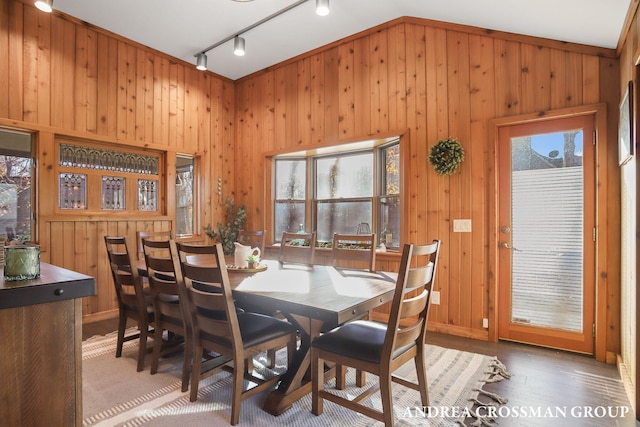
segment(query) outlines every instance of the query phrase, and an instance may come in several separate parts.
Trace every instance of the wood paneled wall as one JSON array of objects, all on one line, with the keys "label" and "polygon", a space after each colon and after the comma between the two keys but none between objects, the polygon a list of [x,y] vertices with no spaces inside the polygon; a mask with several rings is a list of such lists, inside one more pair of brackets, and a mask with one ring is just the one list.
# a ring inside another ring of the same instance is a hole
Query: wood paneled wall
[{"label": "wood paneled wall", "polygon": [[[599,150],[599,190],[605,198],[598,207],[613,210],[607,215],[599,210],[599,220],[617,218],[614,209],[607,206],[608,194],[616,194],[619,184],[614,177],[609,183],[608,172],[616,170],[616,145],[606,146],[606,140],[615,141],[619,75],[618,62],[613,51],[481,30],[410,18],[402,18],[239,80],[236,84],[237,147],[235,161],[236,194],[249,208],[250,228],[263,228],[264,211],[271,205],[264,198],[264,186],[270,184],[270,177],[264,177],[264,154],[343,142],[383,134],[408,132],[410,157],[403,197],[408,200],[409,220],[403,242],[428,242],[435,238],[443,241],[436,288],[441,291],[441,305],[432,307],[430,322],[433,329],[460,335],[489,338],[481,320],[490,316],[496,302],[489,299],[489,284],[496,275],[490,257],[496,237],[491,235],[492,221],[490,205],[496,201],[494,169],[494,141],[490,140],[488,129],[492,119],[605,103],[609,111],[608,133],[600,137],[603,145]],[[615,352],[619,345],[619,293],[617,289],[619,253],[614,219],[611,224],[601,223],[599,254],[604,256],[598,271],[600,284],[605,292],[597,296],[607,304],[606,345],[608,351]],[[465,149],[465,160],[456,174],[446,178],[435,174],[427,162],[428,148],[439,139],[448,136],[459,138]],[[472,233],[452,233],[452,219],[471,218]]]},{"label": "wood paneled wall", "polygon": [[[0,125],[33,132],[38,145],[38,228],[43,260],[97,277],[98,296],[84,300],[84,315],[103,313],[117,308],[102,236],[106,234],[125,234],[135,239],[135,231],[172,228],[174,213],[175,153],[197,155],[197,165],[203,172],[199,186],[201,193],[198,227],[220,221],[224,212],[224,200],[211,196],[221,177],[225,196],[233,191],[233,141],[234,83],[211,73],[204,73],[185,63],[59,13],[45,14],[33,7],[32,3],[15,0],[0,0]],[[160,177],[166,190],[166,204],[158,214],[83,214],[65,215],[55,210],[57,202],[55,144],[60,137],[153,149],[167,154],[167,173]]]},{"label": "wood paneled wall", "polygon": [[[404,196],[408,201],[405,241],[426,242],[438,237],[443,243],[437,287],[441,293],[441,304],[432,308],[431,327],[445,332],[487,339],[481,320],[495,310],[488,291],[495,274],[492,263],[491,203],[495,203],[493,143],[487,134],[492,119],[602,103],[607,104],[609,126],[601,141],[615,141],[621,70],[614,51],[405,17],[324,47],[235,82],[195,70],[193,66],[56,12],[49,16],[18,0],[0,0],[0,87],[0,125],[36,132],[39,150],[39,226],[44,259],[98,277],[98,300],[85,302],[85,314],[99,313],[114,307],[110,281],[104,269],[106,261],[100,242],[103,233],[124,233],[132,237],[138,229],[163,228],[172,221],[171,167],[163,178],[167,187],[167,211],[156,216],[62,217],[55,212],[54,145],[59,136],[154,149],[174,153],[197,154],[202,171],[200,226],[222,219],[224,198],[235,191],[236,199],[248,206],[248,228],[264,228],[265,188],[271,180],[264,176],[264,153],[339,143],[381,134],[406,133],[410,152]],[[619,205],[606,203],[619,193],[615,143],[599,149],[599,235],[599,304],[606,305],[606,349],[615,354],[619,348],[619,221]],[[426,160],[430,145],[446,135],[458,138],[466,149],[466,159],[457,174],[444,178],[433,173]],[[473,233],[452,233],[452,219],[471,218]],[[218,177],[223,181],[223,196],[214,195]]]}]

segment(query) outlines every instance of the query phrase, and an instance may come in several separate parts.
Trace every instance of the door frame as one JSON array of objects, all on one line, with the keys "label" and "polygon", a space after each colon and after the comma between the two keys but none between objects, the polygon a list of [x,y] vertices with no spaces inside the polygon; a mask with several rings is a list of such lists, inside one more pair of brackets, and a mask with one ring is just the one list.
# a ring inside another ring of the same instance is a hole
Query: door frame
[{"label": "door frame", "polygon": [[[499,189],[499,182],[498,135],[501,127],[583,115],[594,115],[595,146],[595,176],[596,182],[606,182],[606,166],[600,165],[600,159],[607,159],[607,128],[606,103],[507,117],[492,120],[488,126],[489,140],[492,142],[489,155],[491,172],[489,178],[490,191],[489,198],[489,263],[491,271],[489,275],[489,295],[488,299],[489,341],[498,341],[499,273],[499,255],[498,251],[499,229],[499,219],[498,210],[500,198]],[[602,196],[600,187],[596,185],[595,204],[596,217],[595,221],[596,233],[595,264],[592,271],[595,276],[595,334],[594,355],[596,360],[605,361],[607,357],[606,346],[607,329],[606,325],[607,305],[607,280],[606,275],[598,274],[602,266],[606,266],[606,228],[599,226],[607,223],[606,197]]]}]

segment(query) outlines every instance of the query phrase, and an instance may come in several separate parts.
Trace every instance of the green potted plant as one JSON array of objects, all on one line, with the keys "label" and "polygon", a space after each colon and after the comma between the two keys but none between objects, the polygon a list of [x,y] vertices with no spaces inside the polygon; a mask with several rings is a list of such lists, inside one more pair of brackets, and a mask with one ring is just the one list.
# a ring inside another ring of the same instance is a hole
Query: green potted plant
[{"label": "green potted plant", "polygon": [[249,265],[249,268],[254,269],[260,268],[259,267],[259,263],[260,259],[258,255],[254,254],[252,254],[247,257],[247,261]]},{"label": "green potted plant", "polygon": [[228,198],[225,203],[226,207],[225,220],[225,224],[219,223],[215,229],[210,225],[208,225],[203,228],[206,234],[216,243],[222,243],[223,249],[225,255],[232,255],[234,252],[234,242],[236,242],[240,230],[243,229],[246,219],[246,206],[242,205],[236,207],[233,198]]}]

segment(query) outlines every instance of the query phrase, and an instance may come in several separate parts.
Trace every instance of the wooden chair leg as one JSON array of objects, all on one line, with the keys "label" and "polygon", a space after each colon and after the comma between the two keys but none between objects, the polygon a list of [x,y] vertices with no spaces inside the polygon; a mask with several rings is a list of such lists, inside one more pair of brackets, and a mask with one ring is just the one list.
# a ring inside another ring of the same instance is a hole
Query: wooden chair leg
[{"label": "wooden chair leg", "polygon": [[276,351],[275,349],[271,349],[267,351],[267,355],[268,361],[267,367],[272,369],[275,367],[276,363]]},{"label": "wooden chair leg", "polygon": [[366,383],[366,372],[361,370],[356,370],[356,386],[359,387],[363,387]]},{"label": "wooden chair leg", "polygon": [[116,357],[117,358],[121,357],[123,347],[127,318],[123,311],[120,311],[119,315],[118,330],[117,338]]},{"label": "wooden chair leg", "polygon": [[344,389],[346,385],[346,376],[347,370],[348,368],[343,365],[338,365],[337,363],[336,368],[336,389],[340,390],[344,390]]},{"label": "wooden chair leg", "polygon": [[231,415],[230,424],[235,425],[239,423],[240,408],[242,400],[243,383],[244,379],[245,366],[245,361],[242,359],[236,361],[236,366],[234,367],[233,378],[232,400],[231,411]]},{"label": "wooden chair leg", "polygon": [[201,356],[203,351],[202,347],[196,345],[193,354],[196,355],[200,355],[200,357],[196,356],[193,358],[193,362],[191,368],[191,382],[190,401],[193,402],[197,400],[198,389],[201,370],[202,358]]},{"label": "wooden chair leg", "polygon": [[323,411],[323,399],[320,395],[320,390],[322,390],[324,386],[324,361],[319,359],[316,349],[311,348],[312,390],[312,413],[315,415],[321,415]]},{"label": "wooden chair leg", "polygon": [[152,355],[152,359],[150,371],[151,374],[155,374],[157,372],[162,342],[163,330],[160,326],[156,326],[156,336],[154,340],[154,343]]},{"label": "wooden chair leg", "polygon": [[430,404],[429,399],[428,387],[427,376],[427,371],[424,352],[418,351],[418,354],[416,355],[415,362],[416,371],[421,399],[423,406],[427,407]]},{"label": "wooden chair leg", "polygon": [[183,350],[183,360],[182,381],[182,385],[181,392],[187,392],[189,385],[189,380],[192,358],[193,360],[194,355],[199,355],[195,357],[201,357],[201,353],[194,353],[193,346],[189,337],[185,337],[185,342]]},{"label": "wooden chair leg", "polygon": [[392,383],[390,374],[386,375],[380,375],[380,390],[382,405],[382,412],[383,414],[385,427],[394,427],[393,399],[392,401],[392,388],[391,390]]},{"label": "wooden chair leg", "polygon": [[144,324],[139,326],[140,330],[139,335],[139,346],[138,353],[137,372],[144,370],[144,365],[146,353],[147,340],[148,332],[148,325]]}]

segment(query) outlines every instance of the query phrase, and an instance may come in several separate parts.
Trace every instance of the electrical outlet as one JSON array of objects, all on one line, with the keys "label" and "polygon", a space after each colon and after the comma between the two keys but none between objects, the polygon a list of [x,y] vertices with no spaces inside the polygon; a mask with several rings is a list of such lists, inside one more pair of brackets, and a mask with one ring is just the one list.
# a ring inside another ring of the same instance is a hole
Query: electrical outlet
[{"label": "electrical outlet", "polygon": [[489,327],[489,323],[487,318],[483,318],[482,321],[482,326],[483,328],[487,328]]},{"label": "electrical outlet", "polygon": [[438,291],[432,291],[431,302],[431,304],[438,305],[440,304],[440,292]]},{"label": "electrical outlet", "polygon": [[453,222],[453,231],[456,232],[470,232],[472,231],[471,226],[471,219],[454,219]]}]

